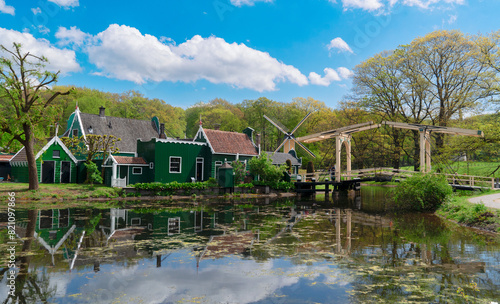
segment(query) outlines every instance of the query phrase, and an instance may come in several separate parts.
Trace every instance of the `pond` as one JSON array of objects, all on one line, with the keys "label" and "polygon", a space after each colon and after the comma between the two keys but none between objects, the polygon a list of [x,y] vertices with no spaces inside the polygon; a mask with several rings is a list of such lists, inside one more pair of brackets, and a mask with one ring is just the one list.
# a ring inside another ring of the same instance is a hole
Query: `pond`
[{"label": "pond", "polygon": [[[353,191],[336,194],[330,199],[227,199],[215,201],[158,202],[105,209],[80,208],[27,210],[16,210],[15,250],[16,266],[15,291],[9,296],[9,268],[3,268],[0,289],[0,301],[9,303],[17,301],[28,303],[385,303],[415,302],[426,303],[488,303],[500,301],[500,244],[498,237],[465,228],[428,214],[397,214],[383,212],[387,191],[383,188],[367,187],[360,192]],[[1,228],[1,253],[2,267],[9,263],[8,213],[4,210],[0,213]]]}]

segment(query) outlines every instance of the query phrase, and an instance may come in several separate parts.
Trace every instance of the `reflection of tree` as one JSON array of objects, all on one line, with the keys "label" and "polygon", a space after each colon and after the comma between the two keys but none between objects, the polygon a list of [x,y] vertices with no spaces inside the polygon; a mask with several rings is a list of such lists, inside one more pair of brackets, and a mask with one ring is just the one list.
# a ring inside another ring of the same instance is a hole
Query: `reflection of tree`
[{"label": "reflection of tree", "polygon": [[28,223],[26,229],[26,234],[23,240],[21,252],[17,252],[18,260],[16,261],[19,266],[19,272],[16,278],[15,283],[16,290],[15,291],[14,296],[10,295],[7,297],[3,303],[34,303],[40,301],[43,303],[47,303],[50,298],[54,296],[56,292],[56,288],[50,288],[48,275],[43,273],[40,276],[36,266],[30,273],[30,264],[32,256],[30,253],[34,237],[37,215],[37,210],[28,210]]}]

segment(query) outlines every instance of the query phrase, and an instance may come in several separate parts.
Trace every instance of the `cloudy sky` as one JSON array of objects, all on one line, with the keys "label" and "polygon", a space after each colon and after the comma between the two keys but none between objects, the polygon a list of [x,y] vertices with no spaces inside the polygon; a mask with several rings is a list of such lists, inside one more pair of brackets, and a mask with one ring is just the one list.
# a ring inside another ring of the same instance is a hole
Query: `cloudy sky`
[{"label": "cloudy sky", "polygon": [[498,17],[500,1],[496,0],[207,0],[149,0],[139,1],[51,0],[17,1],[12,0],[0,0],[0,44],[8,46],[17,41],[32,52],[46,56],[50,61],[49,68],[62,73],[59,84],[93,88],[112,92],[139,91],[148,97],[162,99],[175,106],[188,107],[195,103],[219,97],[235,103],[264,96],[277,101],[288,102],[295,97],[311,97],[335,108],[344,95],[349,93],[351,71],[358,63],[378,53],[410,42],[415,38],[440,29],[457,29],[470,34],[487,34],[500,28]]}]

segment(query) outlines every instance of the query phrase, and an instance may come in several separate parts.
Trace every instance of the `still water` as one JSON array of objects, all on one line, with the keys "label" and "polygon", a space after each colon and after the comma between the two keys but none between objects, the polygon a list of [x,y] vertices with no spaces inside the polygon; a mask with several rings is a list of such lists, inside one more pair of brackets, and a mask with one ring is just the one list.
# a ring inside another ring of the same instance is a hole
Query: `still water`
[{"label": "still water", "polygon": [[[159,202],[105,209],[73,208],[62,209],[16,210],[16,262],[18,274],[15,280],[16,293],[8,295],[8,268],[2,268],[0,299],[3,303],[162,303],[450,303],[481,303],[500,302],[500,243],[497,237],[464,228],[431,215],[417,214],[396,214],[384,212],[386,193],[384,189],[367,187],[360,194],[353,191],[337,195],[329,200],[280,199],[200,201],[177,203]],[[0,215],[2,229],[0,233],[2,267],[8,264],[7,214],[5,209]]]}]

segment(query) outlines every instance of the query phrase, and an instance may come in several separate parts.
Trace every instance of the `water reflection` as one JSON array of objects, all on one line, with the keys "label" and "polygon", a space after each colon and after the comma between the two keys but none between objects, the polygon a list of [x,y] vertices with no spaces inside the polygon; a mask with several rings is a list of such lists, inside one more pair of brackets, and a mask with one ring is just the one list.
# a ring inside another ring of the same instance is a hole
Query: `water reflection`
[{"label": "water reflection", "polygon": [[[352,192],[334,196],[326,202],[322,198],[306,201],[285,200],[263,201],[256,200],[188,203],[175,206],[167,206],[156,203],[149,207],[100,209],[74,208],[17,211],[16,233],[18,238],[16,296],[7,297],[6,269],[3,270],[0,291],[4,302],[51,303],[303,303],[365,303],[409,301],[453,303],[471,301],[486,302],[500,299],[499,243],[494,237],[479,234],[429,215],[396,215],[383,213],[385,191],[367,189],[361,194]],[[7,238],[6,229],[2,229],[0,235],[5,245]],[[2,252],[6,251],[7,246],[2,244]],[[5,222],[5,213],[0,218]]]}]

